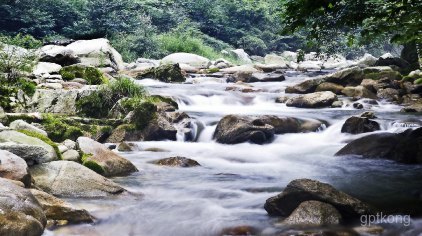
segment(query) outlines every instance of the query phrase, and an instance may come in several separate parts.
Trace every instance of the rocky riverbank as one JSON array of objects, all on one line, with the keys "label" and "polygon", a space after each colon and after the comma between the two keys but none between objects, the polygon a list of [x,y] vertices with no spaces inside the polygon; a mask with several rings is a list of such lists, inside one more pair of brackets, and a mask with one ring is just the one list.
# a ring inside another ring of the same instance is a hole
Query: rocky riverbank
[{"label": "rocky riverbank", "polygon": [[[124,63],[119,53],[104,39],[75,41],[66,45],[47,45],[35,51],[38,61],[32,73],[25,76],[28,82],[37,85],[34,94],[27,94],[22,88],[1,97],[9,102],[0,111],[0,184],[3,191],[0,201],[0,235],[41,235],[44,230],[66,225],[94,223],[98,220],[89,212],[60,199],[109,199],[128,194],[140,200],[142,195],[131,191],[115,181],[115,177],[137,176],[143,170],[122,154],[139,151],[162,152],[166,150],[153,147],[149,149],[140,147],[134,142],[165,141],[177,141],[185,143],[200,143],[201,137],[209,131],[195,113],[179,110],[182,100],[163,94],[148,94],[137,83],[153,79],[158,83],[192,85],[202,83],[203,78],[223,84],[225,92],[239,97],[269,92],[273,98],[270,104],[295,109],[333,109],[346,108],[365,111],[384,103],[400,106],[402,114],[422,112],[421,83],[422,75],[420,71],[406,72],[405,63],[389,54],[376,59],[369,54],[358,60],[351,61],[339,56],[322,61],[313,54],[305,55],[305,61],[297,63],[297,54],[290,52],[262,57],[251,57],[241,50],[233,50],[233,55],[247,64],[236,65],[224,59],[210,60],[197,55],[182,53],[172,54],[160,60],[139,59],[132,63]],[[309,227],[342,226],[351,235],[367,230],[382,233],[382,228],[370,229],[347,227],[350,222],[356,223],[360,215],[378,212],[367,204],[327,184],[307,179],[297,179],[288,184],[280,194],[268,199],[264,207],[270,216],[281,217],[281,224],[296,230],[298,225]],[[342,156],[392,160],[400,163],[419,165],[422,159],[420,119],[416,116],[416,121],[406,123],[410,129],[399,132],[386,132],[373,112],[366,112],[360,115],[350,117],[342,123],[341,133],[352,135],[343,148],[337,148],[335,156]],[[238,114],[233,111],[212,122],[210,138],[220,145],[269,145],[284,135],[316,134],[333,124],[325,119],[288,114]],[[173,153],[148,163],[159,166],[207,168],[208,163]],[[310,71],[321,75],[291,84],[282,92],[256,85],[268,84],[272,86],[287,80],[289,71]],[[253,227],[225,228],[222,234],[241,235],[260,231]],[[334,232],[341,234],[343,228]]]}]

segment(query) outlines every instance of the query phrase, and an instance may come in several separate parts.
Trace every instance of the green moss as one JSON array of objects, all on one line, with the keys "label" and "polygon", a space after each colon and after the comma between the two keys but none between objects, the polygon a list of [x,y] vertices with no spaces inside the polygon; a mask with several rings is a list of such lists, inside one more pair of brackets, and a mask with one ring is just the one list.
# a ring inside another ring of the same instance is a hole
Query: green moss
[{"label": "green moss", "polygon": [[39,139],[44,142],[53,147],[59,160],[62,160],[62,156],[59,150],[58,145],[49,138],[43,135],[36,132],[25,130],[18,130],[18,132],[25,134],[25,135]]},{"label": "green moss", "polygon": [[409,76],[404,76],[402,80],[400,81],[403,82],[413,82],[414,80],[414,78]]},{"label": "green moss", "polygon": [[63,79],[66,80],[71,80],[77,78],[81,78],[87,81],[88,84],[93,85],[98,85],[103,84],[108,82],[108,80],[101,71],[100,71],[96,68],[92,67],[88,67],[79,65],[74,65],[70,66],[67,66],[62,68],[59,72]]},{"label": "green moss", "polygon": [[402,75],[399,72],[395,71],[383,71],[379,72],[375,72],[366,74],[365,77],[367,79],[377,80],[385,78],[387,78],[391,80],[400,80],[402,79]]},{"label": "green moss", "polygon": [[177,109],[178,109],[178,105],[177,102],[172,99],[173,98],[166,97],[159,95],[151,95],[144,100],[147,101],[151,102],[155,104],[162,102],[168,103],[169,104]]},{"label": "green moss", "polygon": [[84,162],[88,160],[88,158],[94,156],[91,154],[83,153],[81,157],[81,161]]},{"label": "green moss", "polygon": [[59,118],[49,114],[47,114],[43,116],[42,124],[51,139],[57,142],[61,142],[67,139],[76,140],[78,137],[83,136],[83,131],[78,127],[69,125],[64,122]]},{"label": "green moss", "polygon": [[211,74],[212,73],[216,73],[220,71],[220,69],[218,68],[211,68],[207,70],[208,71],[206,72]]},{"label": "green moss", "polygon": [[101,175],[105,173],[105,171],[103,167],[96,162],[92,160],[87,160],[82,163],[85,167],[86,167],[92,170]]},{"label": "green moss", "polygon": [[416,79],[414,82],[414,84],[419,85],[421,85],[422,83],[422,78],[418,78],[420,79]]},{"label": "green moss", "polygon": [[163,65],[158,66],[160,67],[152,68],[139,74],[138,73],[137,79],[147,78],[151,78],[164,82],[168,83],[173,82],[185,82],[186,79],[182,72],[180,67],[179,64],[165,64]]},{"label": "green moss", "polygon": [[152,103],[148,102],[144,102],[139,104],[134,108],[133,113],[134,111],[132,123],[135,125],[135,128],[141,130],[145,128],[149,123],[149,122],[153,120],[156,116],[157,107]]}]

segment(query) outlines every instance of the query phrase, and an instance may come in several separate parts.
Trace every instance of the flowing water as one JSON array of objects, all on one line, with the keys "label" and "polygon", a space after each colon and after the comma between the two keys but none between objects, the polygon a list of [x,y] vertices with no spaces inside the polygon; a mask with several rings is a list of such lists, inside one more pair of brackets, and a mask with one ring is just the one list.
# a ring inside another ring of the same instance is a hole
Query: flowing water
[{"label": "flowing water", "polygon": [[[228,84],[221,78],[190,78],[186,84],[166,84],[151,80],[140,81],[150,93],[173,97],[178,102],[180,110],[186,112],[197,121],[191,134],[196,138],[196,142],[184,142],[183,134],[178,136],[178,141],[137,142],[141,151],[122,154],[136,165],[140,171],[130,176],[112,179],[133,193],[107,199],[66,199],[77,206],[86,208],[98,219],[94,225],[89,224],[63,227],[52,231],[46,231],[45,235],[141,235],[162,236],[219,235],[224,228],[245,225],[256,227],[262,235],[272,235],[283,231],[283,225],[276,224],[277,220],[269,217],[263,207],[266,199],[279,193],[291,180],[299,178],[310,178],[329,183],[337,188],[386,210],[386,214],[391,213],[412,212],[412,223],[408,228],[400,224],[385,225],[385,235],[419,235],[422,231],[422,221],[417,217],[422,215],[422,167],[398,164],[390,161],[380,160],[366,160],[353,157],[335,157],[334,154],[344,146],[346,142],[360,136],[340,133],[341,127],[347,118],[364,112],[351,107],[352,101],[345,100],[343,108],[311,109],[288,108],[283,104],[274,103],[275,98],[284,94],[286,86],[293,85],[319,73],[301,74],[289,71],[285,82],[254,83],[253,86],[258,92],[245,93],[234,91],[226,91],[226,87],[235,85]],[[247,143],[232,145],[219,144],[211,139],[217,123],[225,114],[264,115],[274,115],[323,120],[328,124],[320,128],[320,132],[277,135],[273,143],[262,145]],[[383,131],[400,132],[421,122],[419,117],[398,113],[401,107],[383,102],[373,106],[367,100],[362,100],[366,110],[375,111]],[[202,167],[190,168],[175,168],[156,166],[148,162],[172,156],[181,156],[191,158],[199,162]],[[161,149],[161,152],[142,151],[149,148]]]}]

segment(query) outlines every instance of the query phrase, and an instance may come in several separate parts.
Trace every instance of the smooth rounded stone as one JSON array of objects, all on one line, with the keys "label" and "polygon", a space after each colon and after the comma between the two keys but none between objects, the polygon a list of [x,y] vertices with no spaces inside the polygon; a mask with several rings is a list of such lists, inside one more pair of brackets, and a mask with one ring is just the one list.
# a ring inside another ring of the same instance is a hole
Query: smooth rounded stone
[{"label": "smooth rounded stone", "polygon": [[352,104],[353,108],[358,109],[363,109],[364,108],[363,104],[357,102]]},{"label": "smooth rounded stone", "polygon": [[75,141],[68,139],[67,139],[61,143],[64,145],[69,149],[72,150],[76,150],[77,147],[77,143]]},{"label": "smooth rounded stone", "polygon": [[422,127],[414,130],[409,129],[401,133],[387,133],[389,132],[372,134],[355,140],[349,143],[334,155],[336,156],[353,155],[359,156],[363,158],[380,159],[386,159],[408,164],[418,164],[422,163],[422,147],[421,143],[422,137]]},{"label": "smooth rounded stone", "polygon": [[154,164],[163,166],[178,167],[185,167],[183,168],[189,167],[202,166],[196,161],[188,158],[182,157],[177,156],[175,157],[171,157],[162,159],[152,162]]},{"label": "smooth rounded stone", "polygon": [[62,159],[67,161],[71,161],[78,162],[80,161],[80,155],[78,151],[74,150],[69,150],[65,151],[62,155]]},{"label": "smooth rounded stone", "polygon": [[59,144],[58,147],[59,152],[62,153],[63,153],[69,150],[68,147],[62,144]]},{"label": "smooth rounded stone", "polygon": [[236,49],[234,50],[230,50],[230,54],[236,58],[238,60],[243,63],[250,64],[252,64],[252,60],[251,60],[249,55],[243,50],[245,49]]},{"label": "smooth rounded stone", "polygon": [[336,101],[332,103],[331,107],[335,108],[339,108],[343,107],[343,104],[345,104],[341,101]]},{"label": "smooth rounded stone", "polygon": [[367,112],[364,112],[359,116],[363,118],[373,119],[377,118],[374,112],[370,111],[365,111]]},{"label": "smooth rounded stone", "polygon": [[64,46],[52,45],[47,45],[37,50],[37,54],[39,55],[39,60],[43,62],[47,62],[56,63],[63,66],[66,66],[78,63],[80,62],[78,57],[76,56],[72,50],[68,49]]},{"label": "smooth rounded stone", "polygon": [[73,224],[80,223],[92,223],[94,218],[93,216],[89,214],[86,210],[77,208],[71,204],[64,201],[49,194],[35,189],[30,189],[31,193],[37,200],[40,204],[48,220],[55,220],[62,221],[64,220],[68,222]]},{"label": "smooth rounded stone", "polygon": [[359,67],[367,67],[374,66],[376,64],[377,58],[372,55],[368,53],[365,53],[363,57],[359,59],[356,63]]},{"label": "smooth rounded stone", "polygon": [[286,106],[292,107],[305,108],[318,108],[332,106],[333,102],[337,100],[337,96],[333,92],[327,91],[325,92],[317,92],[298,96],[290,98],[286,103]]},{"label": "smooth rounded stone", "polygon": [[[9,151],[21,157],[27,161],[33,161],[36,163],[43,163],[51,161],[57,160],[57,156],[56,152],[53,147],[39,139],[31,137],[19,132],[11,130],[0,131],[0,146],[5,147],[4,149]],[[10,144],[10,145],[1,144],[1,142],[10,142],[18,144],[23,144],[21,145],[14,145]],[[39,153],[35,153],[38,149]],[[25,154],[28,150],[30,152]]]},{"label": "smooth rounded stone", "polygon": [[292,214],[282,222],[285,224],[294,225],[319,226],[333,225],[337,225],[341,222],[342,216],[332,205],[318,201],[305,201],[300,204],[292,213]]},{"label": "smooth rounded stone", "polygon": [[351,97],[357,99],[364,98],[377,99],[377,96],[372,92],[363,86],[357,86],[355,87],[346,87],[341,91],[342,93],[343,94],[349,97]]},{"label": "smooth rounded stone", "polygon": [[136,150],[137,150],[137,148],[136,144],[132,143],[122,142],[118,144],[117,149],[120,152],[132,152]]},{"label": "smooth rounded stone", "polygon": [[270,64],[285,66],[283,67],[287,68],[286,60],[281,56],[280,56],[273,54],[269,54],[264,57],[265,64],[270,65],[272,65]]},{"label": "smooth rounded stone", "polygon": [[297,70],[301,71],[314,70],[321,70],[321,68],[322,62],[318,61],[304,61],[300,62],[297,68]]},{"label": "smooth rounded stone", "polygon": [[257,73],[261,72],[252,65],[242,65],[240,66],[236,66],[223,69],[220,70],[220,72],[228,74],[233,74],[237,72],[252,73]]},{"label": "smooth rounded stone", "polygon": [[26,162],[21,158],[10,152],[4,150],[0,150],[0,177],[3,178],[19,181],[23,183],[26,187],[30,187],[31,183],[31,177],[28,171],[28,166]]},{"label": "smooth rounded stone", "polygon": [[37,236],[42,235],[46,222],[46,217],[41,207],[38,202],[28,189],[23,188],[6,179],[0,178],[0,235],[14,235]]},{"label": "smooth rounded stone", "polygon": [[285,80],[285,78],[283,74],[281,73],[253,73],[249,82],[280,82]]},{"label": "smooth rounded stone", "polygon": [[321,126],[322,122],[315,120],[306,120],[297,118],[289,117],[280,117],[272,115],[263,115],[265,116],[260,116],[256,118],[255,122],[265,123],[274,127],[274,133],[277,134],[293,133],[310,132],[314,132],[318,130]]},{"label": "smooth rounded stone", "polygon": [[285,91],[287,93],[292,93],[305,94],[315,92],[316,88],[322,83],[325,81],[322,79],[311,79],[302,82],[296,85],[292,86],[288,86]]},{"label": "smooth rounded stone", "polygon": [[278,216],[288,216],[303,202],[312,200],[327,203],[336,208],[338,212],[342,215],[343,219],[358,218],[360,215],[372,213],[372,209],[368,205],[353,197],[332,187],[331,185],[314,180],[308,179],[297,179],[290,182],[284,190],[279,194],[266,200],[264,207],[269,215]]},{"label": "smooth rounded stone", "polygon": [[220,236],[242,236],[255,235],[259,235],[259,230],[254,227],[246,225],[242,225],[244,226],[238,226],[234,227],[224,228],[221,233]]},{"label": "smooth rounded stone", "polygon": [[345,88],[341,85],[336,84],[334,83],[328,82],[324,82],[320,84],[319,84],[316,89],[315,91],[317,92],[326,91],[330,91],[336,94],[341,94],[341,91]]},{"label": "smooth rounded stone", "polygon": [[275,102],[278,103],[286,103],[288,101],[289,97],[287,96],[283,96],[276,98]]},{"label": "smooth rounded stone", "polygon": [[164,57],[161,61],[161,63],[166,64],[174,64],[178,63],[181,64],[185,64],[193,67],[199,69],[207,68],[211,65],[211,61],[208,59],[204,57],[195,54],[187,53],[174,53]]},{"label": "smooth rounded stone", "polygon": [[58,73],[62,67],[61,65],[53,63],[47,62],[39,62],[35,67],[33,71],[33,74],[36,75],[50,74],[54,73]]},{"label": "smooth rounded stone", "polygon": [[102,174],[107,177],[128,175],[134,172],[137,172],[138,170],[130,161],[122,157],[114,152],[109,150],[106,146],[91,139],[86,137],[79,137],[77,140],[78,148],[85,154],[92,154],[83,162],[85,163],[88,161],[94,162],[102,168],[103,172]]},{"label": "smooth rounded stone", "polygon": [[325,82],[330,82],[344,86],[355,86],[360,84],[364,78],[364,75],[363,70],[356,66],[354,67],[348,68],[340,70],[328,75],[322,76]]},{"label": "smooth rounded stone", "polygon": [[341,132],[343,133],[358,134],[377,131],[381,129],[379,123],[368,118],[362,117],[351,117],[347,119],[342,127]]},{"label": "smooth rounded stone", "polygon": [[44,191],[55,196],[64,197],[80,197],[89,198],[106,197],[122,193],[124,189],[115,183],[102,176],[82,165],[71,161],[55,161],[30,167],[30,173],[35,181],[35,185]]},{"label": "smooth rounded stone", "polygon": [[288,65],[272,64],[256,64],[253,66],[259,70],[261,70],[266,73],[282,71],[283,70],[288,69]]},{"label": "smooth rounded stone", "polygon": [[371,91],[376,91],[375,88],[375,86],[379,83],[375,80],[371,79],[363,79],[360,85]]},{"label": "smooth rounded stone", "polygon": [[47,132],[31,124],[30,124],[23,120],[15,120],[9,124],[9,126],[11,129],[20,130],[24,130],[37,133],[47,137],[48,136]]},{"label": "smooth rounded stone", "polygon": [[245,142],[250,142],[258,144],[262,144],[269,141],[273,138],[274,134],[274,127],[259,121],[255,121],[251,118],[232,115],[227,115],[220,120],[217,126],[213,137],[217,142],[227,144],[235,144]]}]

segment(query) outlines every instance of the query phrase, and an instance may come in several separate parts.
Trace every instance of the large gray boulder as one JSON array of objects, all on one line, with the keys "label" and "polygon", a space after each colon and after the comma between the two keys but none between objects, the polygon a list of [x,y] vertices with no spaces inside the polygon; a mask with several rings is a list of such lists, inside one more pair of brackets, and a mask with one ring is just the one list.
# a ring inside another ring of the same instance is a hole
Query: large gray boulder
[{"label": "large gray boulder", "polygon": [[211,61],[208,59],[204,57],[195,54],[187,53],[173,53],[163,58],[161,61],[162,64],[184,64],[200,69],[207,68],[211,65]]},{"label": "large gray boulder", "polygon": [[33,70],[33,74],[39,76],[46,74],[49,74],[58,73],[62,67],[61,65],[53,63],[47,62],[39,62],[35,67]]},{"label": "large gray boulder", "polygon": [[381,129],[379,123],[368,118],[364,117],[351,117],[346,120],[344,125],[342,127],[341,132],[344,133],[358,134],[363,133],[376,131]]},{"label": "large gray boulder", "polygon": [[128,160],[122,157],[116,153],[110,150],[104,145],[86,137],[80,137],[77,139],[77,143],[81,151],[85,154],[91,155],[85,159],[83,164],[89,162],[93,162],[100,166],[104,172],[100,174],[108,177],[128,175],[139,170]]},{"label": "large gray boulder", "polygon": [[46,217],[41,207],[29,190],[22,188],[6,179],[0,178],[0,235],[13,235],[38,236],[42,235],[46,222]]},{"label": "large gray boulder", "polygon": [[[4,130],[0,132],[0,146],[3,150],[7,150],[23,158],[28,162],[33,161],[37,163],[43,163],[51,161],[57,160],[57,154],[53,147],[41,140],[37,138],[31,137],[19,132],[12,130]],[[36,153],[34,152],[40,149],[40,153]],[[25,154],[25,152],[31,150],[30,153]],[[26,159],[27,157],[31,157],[30,159]],[[8,142],[5,144],[3,143]]]},{"label": "large gray boulder", "polygon": [[422,163],[422,127],[415,130],[410,129],[398,134],[396,133],[378,133],[369,135],[355,140],[349,143],[334,155],[336,156],[353,155],[361,156],[363,158],[384,159],[393,160],[401,163],[412,164],[418,164]]},{"label": "large gray boulder", "polygon": [[264,123],[258,120],[252,119],[248,117],[244,117],[232,115],[228,115],[221,119],[217,126],[213,137],[217,142],[227,144],[235,144],[249,141],[253,143],[262,144],[269,141],[273,138],[274,134],[274,127],[270,125]]},{"label": "large gray boulder", "polygon": [[4,150],[0,150],[0,177],[12,180],[21,181],[26,187],[30,187],[31,183],[31,177],[28,171],[28,166],[24,160],[18,156],[17,156],[10,152]]},{"label": "large gray boulder", "polygon": [[279,194],[266,200],[264,207],[268,214],[276,216],[289,216],[301,203],[313,200],[329,204],[335,207],[345,219],[357,218],[364,214],[369,214],[372,210],[370,206],[351,196],[332,187],[331,185],[314,180],[306,179],[298,179],[290,182],[284,190]]},{"label": "large gray boulder", "polygon": [[37,50],[37,53],[40,61],[43,62],[55,63],[60,65],[63,66],[67,66],[81,62],[80,61],[80,60],[73,50],[69,49],[64,46],[54,45],[46,45]]},{"label": "large gray boulder", "polygon": [[88,90],[65,90],[61,89],[57,90],[43,89],[37,89],[35,93],[32,98],[31,103],[32,111],[36,112],[45,113],[52,113],[61,114],[72,115],[76,114],[77,109],[76,104],[77,99],[81,97],[89,94],[91,92]]},{"label": "large gray boulder", "polygon": [[84,166],[75,162],[69,161],[55,161],[30,167],[30,173],[35,181],[35,185],[44,191],[55,196],[64,197],[83,197],[87,198],[106,197],[122,193],[124,189],[118,185]]},{"label": "large gray boulder", "polygon": [[23,130],[33,132],[47,137],[48,136],[47,132],[31,124],[30,124],[23,120],[16,120],[12,122],[9,125],[10,128],[16,130]]},{"label": "large gray boulder", "polygon": [[88,40],[79,40],[66,46],[66,49],[73,51],[74,55],[80,59],[80,64],[88,66],[99,67],[110,67],[117,71],[124,69],[124,63],[121,55],[113,48],[108,40],[103,38]]},{"label": "large gray boulder", "polygon": [[331,205],[329,204],[317,201],[305,201],[300,204],[293,212],[290,216],[283,221],[284,224],[292,225],[311,226],[319,226],[336,225],[340,223],[342,218],[341,214]]},{"label": "large gray boulder", "polygon": [[42,191],[34,189],[30,189],[33,196],[37,199],[41,206],[48,220],[66,221],[69,223],[92,223],[94,218],[93,216],[89,214],[86,210],[77,208],[73,206],[73,205],[62,200]]},{"label": "large gray boulder", "polygon": [[306,80],[296,85],[287,87],[285,91],[287,93],[292,93],[305,94],[315,92],[318,86],[324,82],[324,79],[318,78],[316,79],[314,79]]},{"label": "large gray boulder", "polygon": [[238,60],[243,63],[248,64],[252,64],[252,60],[251,60],[249,55],[243,50],[245,49],[236,49],[234,50],[230,50],[230,54],[232,55]]},{"label": "large gray boulder", "polygon": [[290,98],[291,99],[287,100],[286,105],[290,107],[307,108],[316,108],[327,107],[332,106],[333,102],[337,101],[337,95],[330,91],[326,91],[324,92],[317,92],[298,96]]}]

